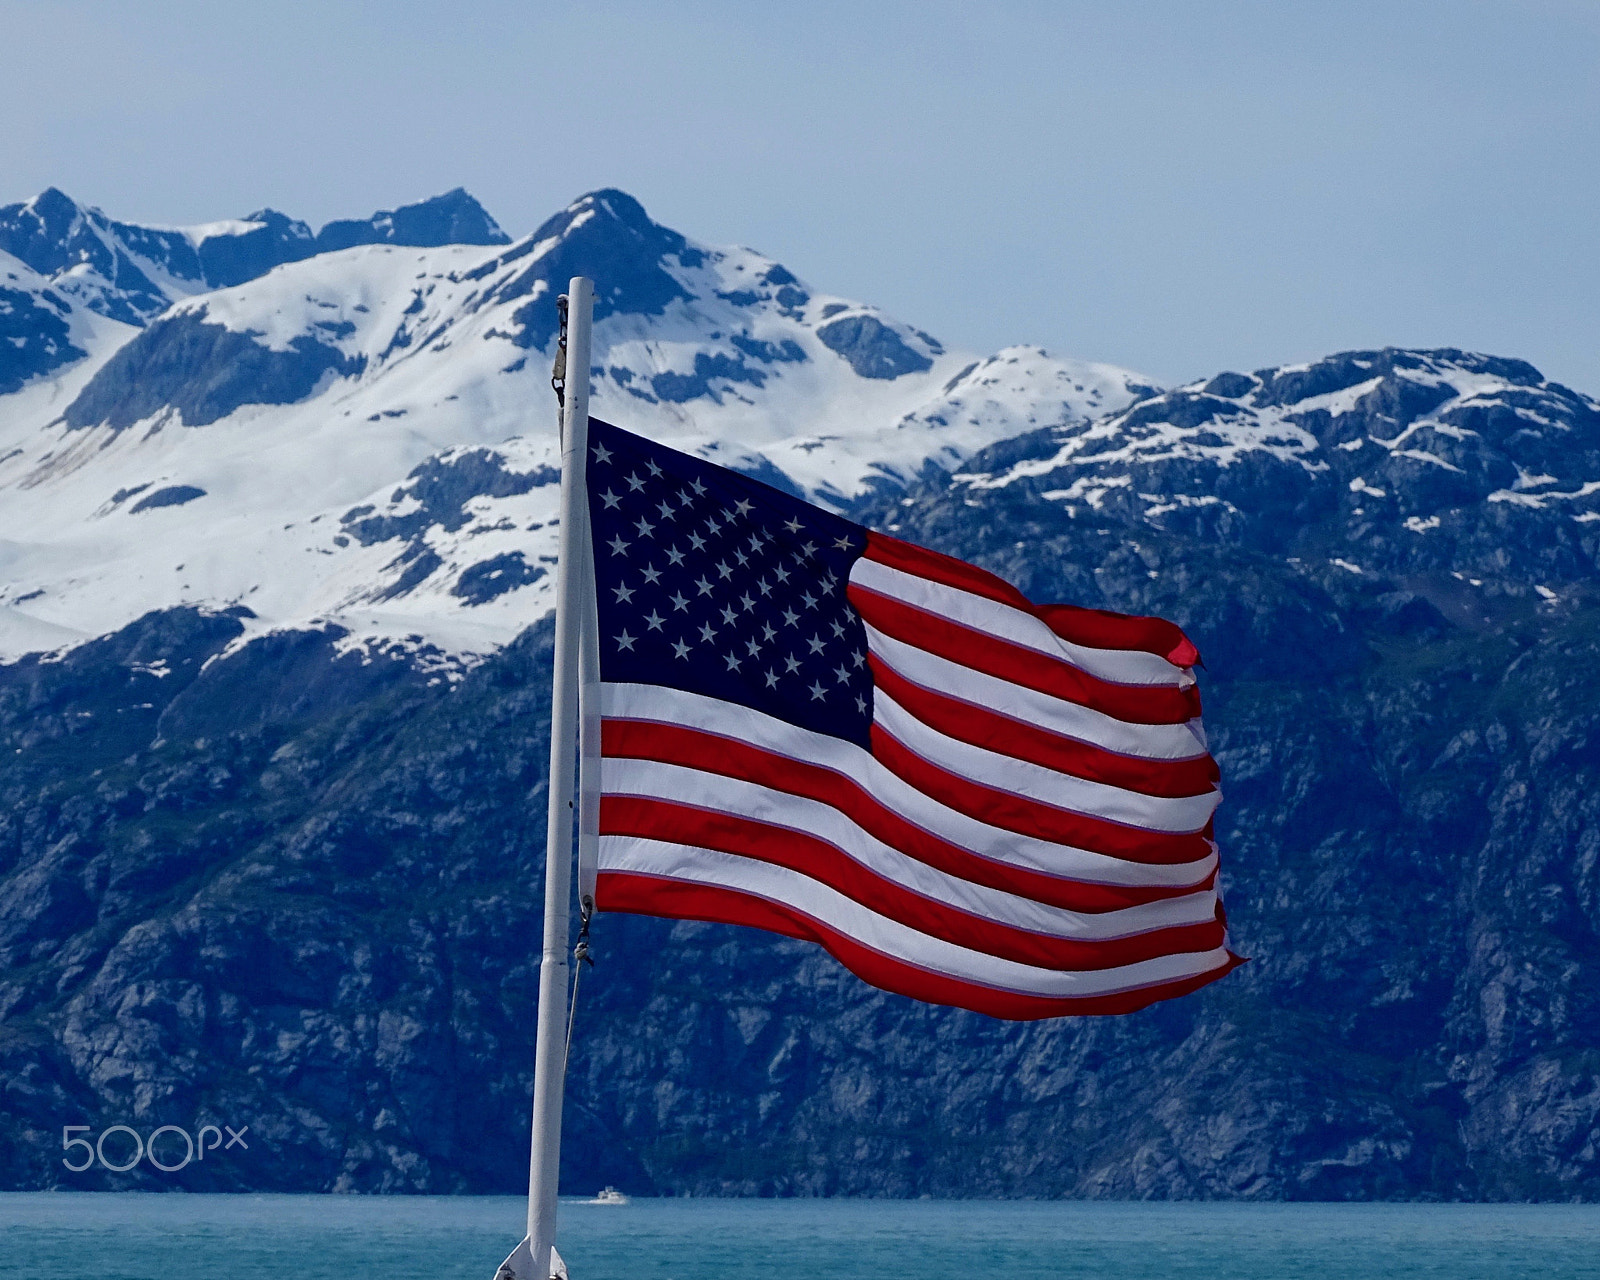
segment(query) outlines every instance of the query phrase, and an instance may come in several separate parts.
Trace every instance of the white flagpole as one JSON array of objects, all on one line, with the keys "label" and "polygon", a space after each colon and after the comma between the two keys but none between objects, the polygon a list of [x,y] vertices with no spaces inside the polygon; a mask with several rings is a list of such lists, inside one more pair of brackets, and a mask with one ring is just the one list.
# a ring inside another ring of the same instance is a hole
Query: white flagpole
[{"label": "white flagpole", "polygon": [[572,883],[574,803],[579,727],[579,685],[585,627],[594,625],[592,566],[588,552],[588,513],[585,481],[593,282],[586,277],[574,277],[569,284],[565,392],[561,447],[562,469],[551,734],[544,928],[537,1023],[527,1241],[533,1273],[516,1280],[544,1280],[552,1275],[552,1251],[555,1240],[569,984],[568,934]]}]

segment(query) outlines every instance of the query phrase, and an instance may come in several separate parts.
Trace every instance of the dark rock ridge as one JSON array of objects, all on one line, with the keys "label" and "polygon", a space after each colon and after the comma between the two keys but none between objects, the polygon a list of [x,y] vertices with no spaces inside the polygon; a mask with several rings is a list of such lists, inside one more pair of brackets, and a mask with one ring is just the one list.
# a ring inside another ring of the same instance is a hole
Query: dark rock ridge
[{"label": "dark rock ridge", "polygon": [[258,341],[259,334],[232,330],[208,320],[208,313],[202,308],[182,310],[157,320],[123,346],[95,374],[62,415],[72,429],[106,425],[119,430],[168,411],[176,412],[186,427],[209,425],[246,404],[292,404],[310,395],[324,376],[355,377],[365,368],[365,356],[350,356],[308,335],[297,336],[281,351]]},{"label": "dark rock ridge", "polygon": [[927,371],[933,364],[928,357],[912,349],[891,329],[872,316],[847,316],[830,321],[817,329],[817,337],[829,348],[845,358],[860,377],[890,380],[908,373]]},{"label": "dark rock ridge", "polygon": [[[385,567],[386,579],[374,589],[373,598],[382,601],[406,595],[443,567],[443,562],[427,541],[431,532],[455,533],[476,519],[468,504],[480,497],[499,498],[516,496],[545,485],[559,484],[559,471],[542,465],[520,470],[502,451],[484,447],[455,450],[424,461],[380,504],[362,504],[341,515],[342,532],[365,546],[394,542],[397,554]],[[459,571],[450,593],[476,606],[546,576],[543,566],[529,565],[519,550],[484,559]]]},{"label": "dark rock ridge", "polygon": [[[341,527],[365,546],[394,539],[417,539],[435,525],[450,533],[459,530],[473,519],[467,504],[479,497],[501,498],[522,495],[540,486],[559,484],[560,472],[548,466],[519,471],[499,450],[481,447],[451,451],[428,459],[414,468],[393,492],[382,510],[373,505],[357,506],[341,516]],[[387,508],[405,507],[404,514],[395,514]]]},{"label": "dark rock ridge", "polygon": [[[1576,493],[1600,436],[1591,401],[1543,381],[1529,366],[1451,352],[1371,352],[1189,388],[1093,431],[1023,437],[859,511],[871,523],[995,568],[1034,596],[1176,618],[1202,647],[1207,720],[1226,790],[1218,824],[1235,945],[1252,963],[1204,992],[1124,1018],[1005,1024],[872,991],[807,944],[732,928],[602,916],[572,1059],[564,1174],[568,1186],[663,1193],[1600,1200],[1600,691],[1600,594],[1584,540],[1581,498],[1516,503],[1496,493]],[[548,722],[548,624],[464,673],[416,644],[361,651],[333,630],[241,640],[245,618],[174,609],[75,650],[0,666],[0,1173],[7,1185],[515,1192],[524,1184]],[[159,1173],[69,1175],[60,1165],[61,1125],[251,1124],[250,1157]],[[406,486],[444,520],[481,485],[523,484],[504,458],[467,452]],[[348,513],[345,529],[409,545],[378,509]],[[1352,479],[1390,491],[1357,517]],[[1315,399],[1362,386],[1349,405]]]},{"label": "dark rock ridge", "polygon": [[767,374],[758,368],[752,368],[744,359],[696,352],[691,373],[664,372],[653,375],[650,385],[657,399],[671,403],[683,403],[696,398],[710,398],[719,403],[721,399],[716,382],[743,383],[759,387],[765,384]]},{"label": "dark rock ridge", "polygon": [[113,219],[51,187],[32,200],[0,207],[0,248],[48,278],[86,267],[92,280],[72,282],[89,308],[129,324],[144,324],[177,300],[152,278],[162,272],[201,291],[243,284],[282,264],[357,245],[383,243],[429,247],[453,243],[496,245],[510,240],[476,200],[460,188],[422,202],[376,213],[366,220],[335,220],[314,234],[307,224],[270,209],[256,211],[232,226],[199,229],[209,234],[197,235],[186,229],[153,228]]},{"label": "dark rock ridge", "polygon": [[[32,379],[83,357],[87,353],[70,342],[70,306],[50,289],[31,290],[0,283],[0,396],[14,392]],[[16,279],[9,272],[6,279]]]},{"label": "dark rock ridge", "polygon": [[451,593],[473,605],[481,605],[509,591],[538,581],[546,576],[546,569],[542,566],[528,564],[522,552],[512,551],[477,562],[460,573]]},{"label": "dark rock ridge", "polygon": [[316,241],[305,223],[271,209],[261,209],[243,219],[249,228],[234,233],[207,237],[194,247],[194,257],[199,274],[189,277],[211,288],[233,287],[257,278],[283,263],[301,260],[317,252]]},{"label": "dark rock ridge", "polygon": [[[141,499],[130,508],[130,514],[137,514],[144,511],[185,504],[207,495],[206,490],[194,485],[174,485],[158,489]],[[117,502],[117,495],[114,495],[113,504]]]}]

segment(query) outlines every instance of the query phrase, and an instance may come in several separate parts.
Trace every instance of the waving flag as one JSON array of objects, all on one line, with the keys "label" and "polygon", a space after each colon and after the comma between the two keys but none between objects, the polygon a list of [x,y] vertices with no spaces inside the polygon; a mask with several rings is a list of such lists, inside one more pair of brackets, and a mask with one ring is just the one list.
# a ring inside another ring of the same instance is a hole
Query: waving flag
[{"label": "waving flag", "polygon": [[1202,987],[1239,963],[1228,947],[1212,830],[1218,778],[1200,726],[1194,647],[1172,623],[1060,606],[1036,606],[993,574],[861,527],[766,485],[590,419],[587,482],[597,600],[602,758],[594,882],[597,909],[743,924],[818,942],[868,983],[917,998],[1011,1019],[1126,1012]]}]

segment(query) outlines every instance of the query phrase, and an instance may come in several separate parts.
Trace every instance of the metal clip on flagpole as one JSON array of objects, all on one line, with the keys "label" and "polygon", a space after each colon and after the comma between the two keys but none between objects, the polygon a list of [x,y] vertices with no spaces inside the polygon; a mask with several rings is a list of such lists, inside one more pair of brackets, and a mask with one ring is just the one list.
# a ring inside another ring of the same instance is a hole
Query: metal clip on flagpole
[{"label": "metal clip on flagpole", "polygon": [[495,1280],[541,1280],[567,1273],[554,1249],[567,1029],[568,945],[579,728],[579,687],[584,658],[584,631],[593,624],[593,570],[588,545],[588,509],[585,485],[593,282],[577,276],[569,284],[561,434],[560,544],[556,580],[556,615],[548,802],[544,926],[537,1021],[527,1236],[502,1265]]}]

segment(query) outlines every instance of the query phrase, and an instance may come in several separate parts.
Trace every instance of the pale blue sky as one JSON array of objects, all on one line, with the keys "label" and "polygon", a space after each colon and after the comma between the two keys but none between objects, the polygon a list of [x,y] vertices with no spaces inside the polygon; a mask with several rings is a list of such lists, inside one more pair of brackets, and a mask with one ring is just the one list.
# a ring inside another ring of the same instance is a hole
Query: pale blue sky
[{"label": "pale blue sky", "polygon": [[516,236],[586,189],[613,184],[634,193],[657,218],[702,241],[745,243],[778,257],[818,286],[875,302],[952,343],[986,351],[1016,341],[1130,366],[1165,382],[1369,345],[1455,345],[1530,358],[1550,375],[1600,394],[1600,2],[1561,0],[1347,3],[710,3],[261,3],[0,3],[6,85],[0,104],[0,203],[54,184],[125,219],[186,223],[242,214],[265,203],[318,224],[465,185]]}]

